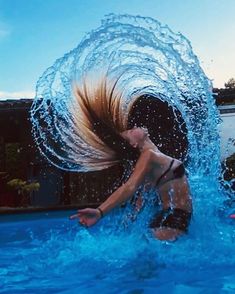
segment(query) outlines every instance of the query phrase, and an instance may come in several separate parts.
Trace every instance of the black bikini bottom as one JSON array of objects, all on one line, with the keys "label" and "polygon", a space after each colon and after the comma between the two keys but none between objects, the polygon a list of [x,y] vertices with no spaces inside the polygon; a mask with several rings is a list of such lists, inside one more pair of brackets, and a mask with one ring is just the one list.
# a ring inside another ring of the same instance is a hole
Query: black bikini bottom
[{"label": "black bikini bottom", "polygon": [[164,227],[169,228],[178,229],[182,231],[187,232],[188,227],[190,222],[192,213],[185,210],[178,208],[173,208],[175,209],[168,208],[170,209],[163,210],[155,215],[155,216],[149,225],[150,228],[160,228]]}]

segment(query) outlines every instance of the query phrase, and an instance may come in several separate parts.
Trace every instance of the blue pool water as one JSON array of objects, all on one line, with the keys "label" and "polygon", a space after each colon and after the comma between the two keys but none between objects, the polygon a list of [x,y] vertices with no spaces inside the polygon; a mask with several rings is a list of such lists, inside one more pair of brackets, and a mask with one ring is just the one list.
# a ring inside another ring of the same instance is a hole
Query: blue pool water
[{"label": "blue pool water", "polygon": [[[120,221],[122,213],[116,212],[105,218],[94,228],[86,229],[67,219],[73,211],[30,214],[26,215],[2,216],[0,227],[1,234],[0,245],[1,252],[0,259],[0,293],[93,293],[97,291],[104,293],[235,293],[235,225],[226,217],[226,213],[221,210],[220,213],[207,205],[204,209],[197,209],[188,235],[172,243],[158,241],[152,238],[147,229],[140,231],[138,223],[124,229],[120,230],[117,225]],[[203,189],[204,197],[196,200],[196,206],[206,202],[207,195]],[[208,193],[214,193],[213,188],[208,188]]]}]

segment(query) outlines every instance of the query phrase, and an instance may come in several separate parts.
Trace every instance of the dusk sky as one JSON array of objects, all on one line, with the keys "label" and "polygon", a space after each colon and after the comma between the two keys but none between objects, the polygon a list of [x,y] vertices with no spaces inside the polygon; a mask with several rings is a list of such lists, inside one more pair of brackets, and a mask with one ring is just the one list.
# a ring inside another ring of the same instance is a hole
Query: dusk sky
[{"label": "dusk sky", "polygon": [[55,60],[77,46],[87,32],[100,26],[101,18],[110,13],[140,15],[155,18],[163,24],[167,24],[174,32],[180,32],[190,40],[195,54],[197,55],[206,74],[212,80],[215,87],[223,87],[225,82],[235,75],[235,0],[124,0],[22,0],[0,0],[0,98],[22,97],[34,97],[36,81],[46,69],[53,64]]}]

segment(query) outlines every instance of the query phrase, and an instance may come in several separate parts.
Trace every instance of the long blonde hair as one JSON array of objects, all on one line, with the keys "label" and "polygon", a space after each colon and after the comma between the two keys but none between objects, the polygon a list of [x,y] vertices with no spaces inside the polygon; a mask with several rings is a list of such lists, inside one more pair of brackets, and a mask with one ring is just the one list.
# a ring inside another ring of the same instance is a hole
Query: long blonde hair
[{"label": "long blonde hair", "polygon": [[126,159],[136,160],[139,155],[139,151],[132,147],[127,141],[123,139],[120,133],[128,129],[128,117],[129,111],[136,99],[132,99],[132,102],[128,109],[124,111],[122,102],[123,96],[123,92],[117,87],[119,79],[108,79],[107,76],[104,76],[96,82],[85,77],[80,86],[76,83],[73,88],[75,97],[79,107],[74,113],[75,131],[85,144],[91,146],[95,152],[96,156],[93,154],[87,154],[83,156],[83,164],[90,168],[88,170],[100,170],[109,167]]}]

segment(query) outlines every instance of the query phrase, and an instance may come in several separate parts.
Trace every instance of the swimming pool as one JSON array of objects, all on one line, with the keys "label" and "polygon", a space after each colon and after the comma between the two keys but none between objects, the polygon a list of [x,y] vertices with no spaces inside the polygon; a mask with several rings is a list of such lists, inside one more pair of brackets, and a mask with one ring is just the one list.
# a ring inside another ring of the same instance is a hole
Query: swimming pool
[{"label": "swimming pool", "polygon": [[[95,227],[88,229],[82,228],[77,223],[69,221],[68,217],[73,211],[40,213],[17,215],[1,216],[1,222],[0,226],[1,234],[0,245],[1,249],[0,264],[0,293],[93,293],[97,291],[104,293],[235,293],[235,252],[234,248],[235,236],[235,225],[224,218],[224,214],[216,215],[205,206],[206,213],[199,209],[195,216],[188,235],[173,243],[156,241],[146,232],[140,233],[139,228],[132,227],[120,230],[116,225],[120,219],[120,215],[116,212],[106,217]],[[198,200],[194,200],[196,206],[201,206],[203,199]],[[215,216],[212,221],[211,212]],[[207,214],[208,220],[204,223]]]}]

